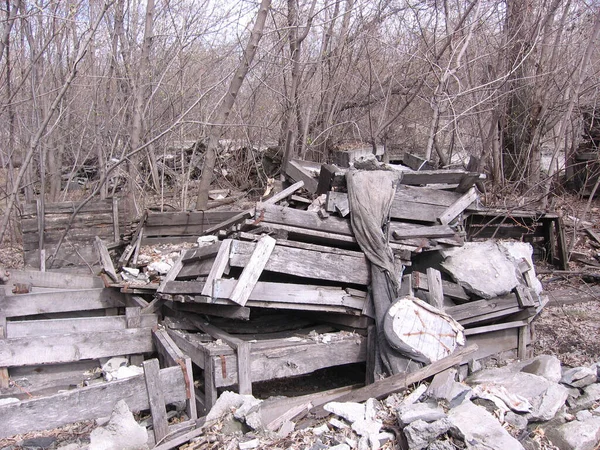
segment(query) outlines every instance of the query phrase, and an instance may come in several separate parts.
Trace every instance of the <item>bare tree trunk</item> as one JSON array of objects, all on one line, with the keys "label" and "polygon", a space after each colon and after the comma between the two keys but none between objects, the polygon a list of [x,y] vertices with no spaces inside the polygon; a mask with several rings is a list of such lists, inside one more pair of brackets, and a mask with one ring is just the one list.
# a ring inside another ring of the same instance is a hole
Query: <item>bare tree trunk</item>
[{"label": "bare tree trunk", "polygon": [[14,183],[13,189],[9,196],[6,208],[0,224],[0,241],[1,243],[7,229],[13,207],[16,201],[21,183],[23,179],[35,152],[38,148],[40,141],[46,130],[54,114],[58,107],[78,73],[78,65],[83,58],[96,31],[104,15],[110,6],[112,2],[108,2],[104,4],[102,11],[90,30],[85,42],[79,49],[68,77],[66,81],[55,98],[42,123],[38,129],[29,146],[29,148]]},{"label": "bare tree trunk", "polygon": [[208,202],[208,193],[212,181],[214,168],[216,161],[216,152],[220,138],[223,133],[223,128],[228,118],[238,93],[244,81],[257,50],[264,28],[269,8],[271,4],[271,0],[262,0],[249,40],[242,56],[242,59],[230,83],[229,88],[223,100],[220,104],[218,108],[215,121],[210,131],[203,169],[199,185],[199,191],[196,203],[196,210],[206,210]]},{"label": "bare tree trunk", "polygon": [[4,55],[4,49],[8,46],[10,33],[15,20],[16,16],[21,4],[21,0],[14,0],[11,8],[8,0],[7,0],[6,4],[7,8],[7,18],[5,23],[4,23],[0,37],[0,63],[2,63]]}]

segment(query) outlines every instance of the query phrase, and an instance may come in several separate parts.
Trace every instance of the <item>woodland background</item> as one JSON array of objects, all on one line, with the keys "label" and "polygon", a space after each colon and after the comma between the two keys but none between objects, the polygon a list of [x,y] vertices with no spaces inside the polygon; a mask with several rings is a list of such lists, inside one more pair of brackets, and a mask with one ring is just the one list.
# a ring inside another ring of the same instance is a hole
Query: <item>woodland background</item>
[{"label": "woodland background", "polygon": [[579,147],[587,124],[594,123],[600,65],[600,3],[594,0],[269,0],[258,1],[181,0],[2,0],[0,10],[0,150],[2,215],[0,238],[4,236],[21,204],[40,198],[51,203],[69,198],[69,187],[83,188],[88,199],[127,194],[137,205],[149,193],[174,196],[180,209],[203,209],[210,180],[217,177],[220,187],[261,188],[278,169],[265,164],[266,158],[279,164],[293,157],[327,163],[333,151],[354,146],[383,146],[389,159],[403,152],[414,152],[447,168],[475,155],[492,188],[534,197],[547,207],[560,183],[566,159]]}]

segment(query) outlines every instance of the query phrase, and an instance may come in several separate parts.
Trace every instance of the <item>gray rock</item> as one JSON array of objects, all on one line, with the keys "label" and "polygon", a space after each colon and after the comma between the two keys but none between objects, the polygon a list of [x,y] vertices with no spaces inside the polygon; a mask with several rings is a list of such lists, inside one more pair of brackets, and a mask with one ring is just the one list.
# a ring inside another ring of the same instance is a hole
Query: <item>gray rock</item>
[{"label": "gray rock", "polygon": [[519,395],[526,399],[532,406],[532,410],[527,417],[529,421],[546,421],[551,419],[565,403],[568,395],[568,390],[563,386],[552,382],[540,376],[522,372],[517,372],[494,370],[484,370],[475,375],[468,380],[470,384],[479,384],[483,383],[501,386],[507,389],[509,393]]},{"label": "gray rock", "polygon": [[456,382],[455,380],[457,373],[456,369],[449,369],[436,375],[433,379],[426,393],[428,397],[438,400],[445,400],[453,407],[471,398],[471,388],[463,383]]},{"label": "gray rock", "polygon": [[456,446],[449,440],[437,440],[434,442],[430,443],[428,447],[427,446],[427,450],[456,450]]},{"label": "gray rock", "polygon": [[57,438],[53,436],[45,436],[40,437],[32,438],[20,441],[18,445],[25,449],[45,449],[51,447],[57,440]]},{"label": "gray rock", "polygon": [[569,369],[564,372],[560,381],[563,383],[576,388],[582,388],[592,384],[597,381],[597,371],[594,367],[594,369],[586,367],[577,367],[575,368]]},{"label": "gray rock", "polygon": [[459,434],[465,442],[467,447],[472,449],[481,448],[500,450],[520,450],[524,447],[506,431],[495,418],[483,408],[479,407],[471,402],[467,401],[449,411],[448,417],[453,426],[459,431]]},{"label": "gray rock", "polygon": [[578,421],[584,421],[593,417],[593,415],[591,411],[587,410],[582,410],[578,412],[577,413],[575,416]]},{"label": "gray rock", "polygon": [[452,423],[446,418],[430,423],[421,420],[417,420],[404,428],[403,432],[407,440],[408,446],[410,450],[420,450],[425,448],[439,437],[449,431],[452,427]]},{"label": "gray rock", "polygon": [[507,294],[513,290],[520,282],[517,276],[517,266],[515,261],[509,256],[507,251],[491,240],[484,242],[467,242],[463,246],[441,251],[445,258],[441,265],[463,288],[483,298],[492,298]]},{"label": "gray rock", "polygon": [[526,429],[528,425],[528,422],[527,418],[520,414],[515,413],[512,411],[508,411],[504,417],[505,422],[517,430],[522,431]]},{"label": "gray rock", "polygon": [[477,360],[476,359],[472,359],[468,361],[468,368],[469,374],[472,374],[479,371],[483,368],[481,363]]},{"label": "gray rock", "polygon": [[541,376],[552,382],[559,382],[562,377],[562,372],[560,360],[554,356],[550,355],[540,355],[526,362],[526,364],[522,367],[521,371]]},{"label": "gray rock", "polygon": [[146,430],[137,423],[124,400],[120,400],[115,406],[108,425],[94,429],[91,434],[89,450],[143,450],[148,449],[147,443],[148,437]]},{"label": "gray rock", "polygon": [[593,384],[584,388],[583,394],[576,398],[569,399],[569,404],[572,412],[576,412],[584,409],[588,409],[592,407],[594,403],[600,400],[600,384]]},{"label": "gray rock", "polygon": [[584,421],[574,421],[566,423],[558,427],[550,428],[546,430],[546,435],[554,445],[558,446],[562,450],[593,450],[600,440],[600,418],[595,417]]},{"label": "gray rock", "polygon": [[422,420],[429,423],[445,418],[446,415],[442,407],[435,403],[425,402],[427,403],[417,403],[409,405],[404,405],[397,409],[397,413],[399,425],[403,427],[417,420]]}]

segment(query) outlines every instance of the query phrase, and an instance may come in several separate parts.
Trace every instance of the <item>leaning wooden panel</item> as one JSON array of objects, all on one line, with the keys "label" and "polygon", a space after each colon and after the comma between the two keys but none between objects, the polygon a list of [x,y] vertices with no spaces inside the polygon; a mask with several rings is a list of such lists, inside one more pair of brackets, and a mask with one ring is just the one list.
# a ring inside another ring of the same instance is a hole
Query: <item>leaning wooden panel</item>
[{"label": "leaning wooden panel", "polygon": [[49,339],[40,339],[40,337],[31,337],[0,340],[0,367],[4,367],[59,363],[78,361],[86,359],[95,359],[105,357],[152,352],[154,348],[150,328],[142,328],[94,333],[83,333],[59,335],[53,336]]},{"label": "leaning wooden panel", "polygon": [[[130,378],[82,388],[45,397],[28,400],[0,406],[0,438],[37,430],[50,429],[78,421],[110,416],[114,406],[121,399],[125,400],[131,411],[141,411],[149,408],[149,403],[145,385],[145,379],[143,375]],[[180,367],[173,367],[160,370],[160,381],[166,404],[186,401],[186,390],[182,371]]]},{"label": "leaning wooden panel", "polygon": [[[317,336],[316,341],[299,342],[288,342],[284,339],[274,343],[274,348],[263,348],[268,343],[264,342],[253,346],[250,357],[250,369],[252,382],[283,378],[310,373],[321,368],[366,361],[366,338],[359,335],[349,335],[341,337],[334,334],[330,335],[326,334]],[[217,387],[230,386],[237,383],[237,364],[235,355],[219,355],[212,356],[216,369],[214,375],[215,384]],[[327,340],[326,336],[333,336],[330,342],[324,344],[323,339]],[[222,370],[223,366],[227,370]]]},{"label": "leaning wooden panel", "polygon": [[9,295],[4,298],[0,298],[0,309],[6,317],[13,317],[64,312],[91,310],[119,307],[125,305],[124,296],[123,294],[113,289],[83,289],[75,291],[62,291],[26,294],[14,295]]}]

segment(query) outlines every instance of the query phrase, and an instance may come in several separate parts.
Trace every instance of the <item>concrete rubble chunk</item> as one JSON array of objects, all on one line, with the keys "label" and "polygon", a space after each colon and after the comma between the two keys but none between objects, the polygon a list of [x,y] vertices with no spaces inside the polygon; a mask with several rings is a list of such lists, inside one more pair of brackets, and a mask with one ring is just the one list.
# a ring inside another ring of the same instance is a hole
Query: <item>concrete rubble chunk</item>
[{"label": "concrete rubble chunk", "polygon": [[558,427],[550,427],[546,430],[546,434],[553,444],[563,450],[594,450],[600,441],[600,417],[594,417],[583,421],[576,420],[564,424]]},{"label": "concrete rubble chunk", "polygon": [[559,382],[562,377],[562,372],[560,360],[556,357],[552,355],[540,355],[530,360],[525,362],[525,364],[522,368],[521,371],[541,376],[552,382]]},{"label": "concrete rubble chunk", "polygon": [[262,400],[258,400],[251,395],[242,395],[229,391],[224,391],[219,397],[206,417],[207,422],[219,419],[229,413],[233,413],[242,408],[246,404],[244,411],[249,411]]},{"label": "concrete rubble chunk", "polygon": [[518,414],[512,411],[508,411],[504,417],[505,423],[506,423],[518,431],[522,431],[526,429],[528,425],[528,421],[527,418],[520,414]]},{"label": "concrete rubble chunk", "polygon": [[441,251],[445,259],[441,264],[445,271],[449,273],[455,281],[465,289],[485,299],[495,298],[510,293],[521,281],[517,278],[518,266],[506,250],[493,241],[485,242],[467,242],[463,246]]},{"label": "concrete rubble chunk", "polygon": [[445,418],[446,415],[442,407],[436,403],[430,402],[426,402],[424,403],[417,403],[409,405],[403,405],[398,408],[397,413],[398,421],[400,426],[404,427],[417,420],[421,420],[430,423]]},{"label": "concrete rubble chunk", "polygon": [[125,401],[121,399],[114,407],[110,420],[105,426],[94,429],[90,436],[90,441],[89,450],[143,450],[148,449],[147,443],[148,439],[148,435],[145,427],[140,426],[135,420]]},{"label": "concrete rubble chunk", "polygon": [[503,428],[493,415],[492,415],[483,408],[476,405],[471,402],[467,401],[449,411],[448,418],[451,424],[458,430],[459,434],[465,442],[467,449],[477,449],[504,450],[508,449],[517,450],[525,448]]},{"label": "concrete rubble chunk", "polygon": [[446,418],[430,423],[428,423],[422,420],[416,420],[406,427],[405,427],[403,431],[407,441],[408,447],[411,450],[419,450],[427,448],[429,444],[435,441],[440,436],[448,432],[452,428],[452,424],[448,418]]},{"label": "concrete rubble chunk", "polygon": [[342,403],[338,402],[330,402],[325,405],[324,408],[327,411],[345,419],[349,422],[352,423],[358,420],[364,420],[365,416],[366,408],[364,404],[362,404],[351,402],[346,402]]},{"label": "concrete rubble chunk", "polygon": [[580,388],[585,387],[594,383],[597,381],[597,371],[594,366],[594,369],[587,367],[578,367],[569,369],[564,372],[560,381],[563,383],[573,387]]}]

